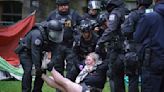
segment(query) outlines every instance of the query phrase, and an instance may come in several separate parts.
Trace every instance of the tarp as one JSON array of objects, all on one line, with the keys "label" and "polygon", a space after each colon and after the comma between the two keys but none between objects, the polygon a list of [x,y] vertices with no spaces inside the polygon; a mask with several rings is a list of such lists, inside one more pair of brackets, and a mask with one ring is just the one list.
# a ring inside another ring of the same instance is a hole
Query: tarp
[{"label": "tarp", "polygon": [[10,26],[0,27],[0,56],[4,59],[9,63],[14,66],[15,66],[19,65],[19,61],[18,57],[15,53],[14,51],[18,44],[20,38],[24,36],[32,27],[35,23],[35,12],[33,13],[27,17],[20,21]]}]

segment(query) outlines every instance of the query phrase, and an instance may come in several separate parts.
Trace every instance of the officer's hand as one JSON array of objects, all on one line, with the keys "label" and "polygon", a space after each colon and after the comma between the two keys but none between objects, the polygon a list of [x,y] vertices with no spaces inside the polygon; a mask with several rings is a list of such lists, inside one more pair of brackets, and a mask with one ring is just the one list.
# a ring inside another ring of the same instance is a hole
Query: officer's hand
[{"label": "officer's hand", "polygon": [[47,64],[47,69],[48,71],[52,71],[54,64],[52,61]]},{"label": "officer's hand", "polygon": [[98,54],[102,53],[101,52],[101,47],[98,45],[96,45],[95,52]]},{"label": "officer's hand", "polygon": [[41,69],[36,69],[36,76],[41,77],[44,72],[45,75],[46,71],[47,70]]},{"label": "officer's hand", "polygon": [[94,30],[94,32],[98,32],[100,30],[99,27],[95,27]]}]

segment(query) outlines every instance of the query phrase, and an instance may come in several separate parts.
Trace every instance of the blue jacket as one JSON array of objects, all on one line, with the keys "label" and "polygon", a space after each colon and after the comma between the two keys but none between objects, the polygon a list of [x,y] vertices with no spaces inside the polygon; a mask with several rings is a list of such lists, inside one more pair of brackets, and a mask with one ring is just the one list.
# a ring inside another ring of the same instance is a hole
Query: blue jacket
[{"label": "blue jacket", "polygon": [[154,7],[154,12],[145,14],[140,20],[136,29],[136,31],[133,36],[134,36],[134,40],[140,43],[142,43],[142,47],[145,48],[151,48],[152,52],[152,54],[150,64],[150,68],[156,71],[159,71],[164,72],[164,1],[163,1],[159,3]]}]

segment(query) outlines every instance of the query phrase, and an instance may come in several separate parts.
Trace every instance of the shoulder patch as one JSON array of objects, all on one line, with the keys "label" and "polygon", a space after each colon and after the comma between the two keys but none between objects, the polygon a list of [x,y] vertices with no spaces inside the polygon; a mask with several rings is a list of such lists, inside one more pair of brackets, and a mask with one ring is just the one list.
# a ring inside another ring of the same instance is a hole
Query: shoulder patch
[{"label": "shoulder patch", "polygon": [[125,17],[126,20],[129,16],[130,15],[128,15],[123,16]]},{"label": "shoulder patch", "polygon": [[146,8],[145,13],[152,13],[153,11],[153,9],[147,9]]},{"label": "shoulder patch", "polygon": [[115,20],[116,15],[115,14],[111,14],[109,17],[109,21],[111,21]]},{"label": "shoulder patch", "polygon": [[41,40],[40,39],[36,39],[35,41],[35,45],[39,46],[41,44]]}]

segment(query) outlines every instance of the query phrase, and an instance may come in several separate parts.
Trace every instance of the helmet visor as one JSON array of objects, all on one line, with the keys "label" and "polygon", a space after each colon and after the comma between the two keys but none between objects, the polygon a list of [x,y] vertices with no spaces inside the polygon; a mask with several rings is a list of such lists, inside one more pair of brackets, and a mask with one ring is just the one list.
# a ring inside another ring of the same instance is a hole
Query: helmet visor
[{"label": "helmet visor", "polygon": [[101,2],[99,1],[90,1],[88,4],[88,8],[91,9],[100,9],[101,7]]},{"label": "helmet visor", "polygon": [[62,30],[63,31],[59,31],[49,30],[48,37],[49,40],[53,42],[59,43],[63,41],[63,39],[64,31]]}]

